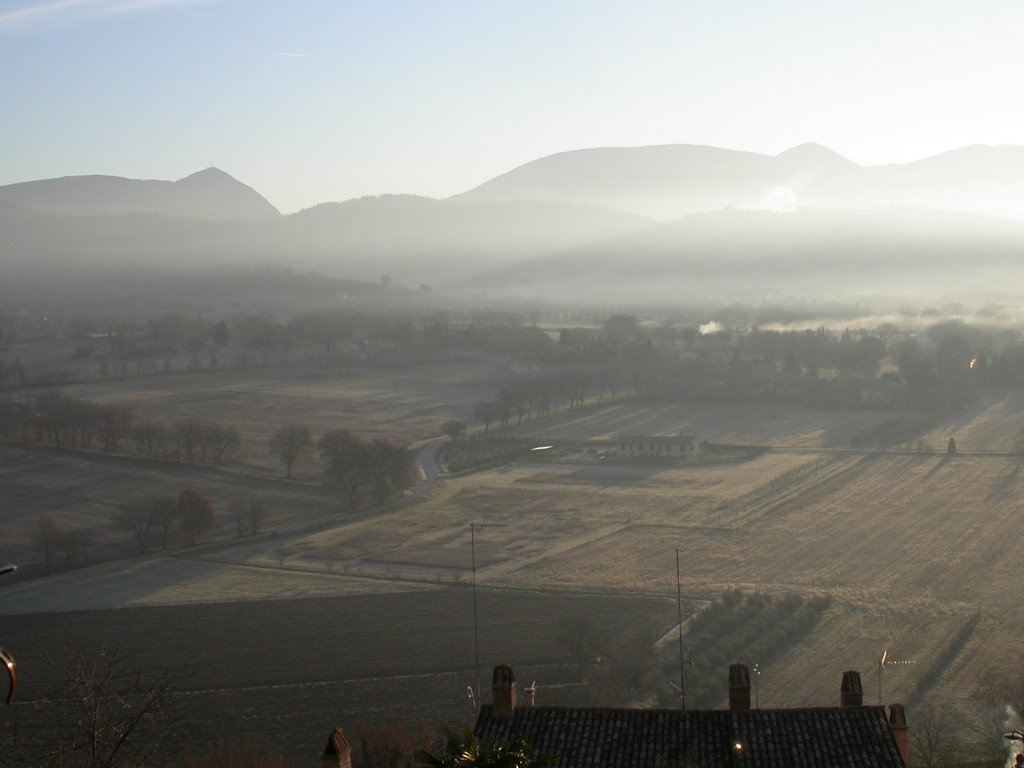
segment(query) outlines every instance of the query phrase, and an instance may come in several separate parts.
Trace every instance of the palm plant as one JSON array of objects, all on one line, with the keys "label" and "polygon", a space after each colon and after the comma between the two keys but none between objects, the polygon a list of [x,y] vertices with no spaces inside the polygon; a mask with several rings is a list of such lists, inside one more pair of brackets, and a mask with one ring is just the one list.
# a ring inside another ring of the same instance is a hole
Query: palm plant
[{"label": "palm plant", "polygon": [[421,748],[415,752],[415,765],[425,768],[535,768],[553,762],[554,757],[535,759],[530,754],[530,745],[523,739],[503,744],[490,736],[479,740],[469,727],[461,734],[449,728],[444,728],[444,743],[433,748]]}]

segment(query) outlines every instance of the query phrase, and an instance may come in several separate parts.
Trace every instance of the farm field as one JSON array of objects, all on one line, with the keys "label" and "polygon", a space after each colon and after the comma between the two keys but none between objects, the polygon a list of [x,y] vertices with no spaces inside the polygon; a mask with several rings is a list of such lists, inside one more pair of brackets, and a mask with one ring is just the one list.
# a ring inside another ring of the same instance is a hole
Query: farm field
[{"label": "farm field", "polygon": [[[808,638],[765,669],[760,680],[762,706],[834,705],[842,670],[861,669],[868,702],[878,695],[874,676],[882,650],[912,663],[885,672],[883,699],[912,702],[935,688],[967,700],[984,678],[1016,656],[1024,621],[1024,598],[1018,594],[1016,532],[1024,521],[1024,460],[1008,452],[1024,418],[1024,398],[1017,392],[988,392],[975,406],[940,421],[924,439],[942,450],[951,433],[964,453],[851,450],[850,436],[893,417],[891,412],[830,412],[762,405],[741,407],[630,400],[562,415],[542,423],[546,435],[604,439],[621,433],[694,432],[711,441],[769,445],[775,449],[742,463],[690,466],[522,462],[443,481],[420,502],[395,505],[387,511],[344,515],[308,531],[284,529],[337,512],[337,497],[327,485],[277,480],[255,455],[238,471],[46,449],[0,448],[0,477],[9,521],[27,520],[47,503],[69,526],[108,513],[116,498],[151,488],[177,490],[188,482],[214,498],[219,511],[233,494],[256,493],[269,500],[271,535],[108,563],[43,579],[0,586],[0,612],[8,622],[32,621],[33,612],[149,606],[153,610],[205,610],[204,602],[260,613],[269,601],[366,600],[396,609],[406,598],[444,613],[443,601],[466,597],[475,553],[477,584],[495,600],[511,595],[570,601],[604,599],[674,608],[676,548],[680,553],[682,591],[691,598],[713,597],[731,588],[831,596],[831,606]],[[398,712],[380,701],[385,689],[437,719],[441,712],[420,687],[454,684],[460,666],[420,664],[410,656],[405,672],[365,659],[365,677],[390,678],[360,701],[365,712]],[[408,380],[365,410],[367,429],[389,409],[413,421],[417,386],[424,400],[443,401],[440,370],[415,382]],[[230,422],[198,380],[196,391],[159,394],[157,378],[134,382],[125,396],[143,408],[195,402],[200,411]],[[285,415],[289,396],[307,397],[270,378],[236,392],[239,402],[270,402]],[[310,689],[342,698],[337,678],[282,684],[280,697],[302,712]],[[359,380],[323,384],[322,405],[359,410]],[[248,711],[267,694],[261,685],[246,699],[227,684],[218,694],[229,710]],[[521,625],[536,642],[550,649],[559,629],[550,621]],[[521,657],[523,665],[565,664],[566,658],[538,651]],[[417,693],[400,693],[404,675],[418,675]],[[76,395],[101,401],[101,390],[84,390]],[[349,714],[350,708],[319,703],[320,708]],[[669,615],[658,631],[672,628]]]},{"label": "farm field", "polygon": [[[17,723],[27,738],[53,736],[32,727],[48,710],[37,711],[37,702],[57,685],[71,648],[93,655],[117,647],[145,670],[181,670],[179,721],[172,729],[179,749],[184,745],[199,749],[228,732],[235,739],[258,735],[300,765],[317,760],[332,729],[342,724],[350,734],[358,721],[429,723],[433,733],[440,723],[469,724],[473,716],[464,691],[475,684],[472,591],[452,588],[442,590],[174,607],[142,608],[7,617],[4,622],[4,647],[17,648],[23,683],[19,700],[0,728]],[[478,598],[482,679],[488,701],[490,669],[497,662],[511,663],[526,683],[535,678],[544,686],[572,679],[568,653],[557,638],[567,624],[582,619],[612,635],[644,622],[663,629],[672,623],[676,607],[671,601],[498,592],[481,589]]]},{"label": "farm field", "polygon": [[[502,525],[476,530],[477,582],[523,589],[672,596],[675,585],[675,547],[681,548],[683,592],[690,596],[714,595],[731,588],[832,595],[834,605],[812,637],[771,669],[776,685],[767,701],[785,705],[832,703],[841,669],[873,670],[883,649],[916,663],[886,675],[891,695],[910,699],[940,681],[966,697],[986,670],[999,665],[1021,627],[1024,601],[1016,590],[1017,542],[1006,534],[1024,523],[1019,501],[1024,491],[1020,460],[1011,456],[959,456],[873,453],[809,455],[771,452],[747,464],[644,471],[635,467],[550,467],[524,463],[448,482],[427,501],[407,511],[298,539],[281,548],[292,562],[315,564],[337,556],[350,572],[367,577],[465,583],[469,580],[471,522]],[[950,643],[963,642],[937,669]]]},{"label": "farm field", "polygon": [[126,533],[115,529],[110,519],[119,505],[153,494],[177,495],[185,486],[193,487],[213,500],[221,535],[232,535],[235,523],[228,508],[233,501],[256,495],[263,501],[266,511],[265,529],[305,522],[341,511],[337,493],[329,485],[289,482],[273,477],[253,477],[230,468],[183,464],[83,451],[58,450],[48,446],[23,446],[0,442],[0,494],[4,535],[0,541],[0,560],[23,562],[37,556],[31,545],[33,522],[44,512],[63,530],[88,529],[93,537],[91,548],[106,556],[133,552]]},{"label": "farm field", "polygon": [[[103,403],[119,403],[134,407],[138,418],[169,422],[190,418],[213,421],[238,427],[243,443],[232,461],[270,473],[281,473],[281,466],[267,453],[266,440],[276,429],[287,424],[306,424],[315,436],[329,429],[344,428],[361,435],[387,438],[400,444],[410,444],[439,434],[440,423],[451,418],[467,418],[473,403],[494,393],[491,365],[483,361],[425,364],[410,368],[329,370],[299,365],[285,368],[228,368],[223,370],[154,375],[121,381],[109,380],[71,385],[60,390],[72,397]],[[320,462],[314,458],[296,464],[295,476],[313,478],[321,471]]]},{"label": "farm field", "polygon": [[849,446],[851,438],[859,432],[892,418],[894,412],[858,410],[834,411],[805,408],[794,405],[763,403],[716,403],[681,401],[666,397],[654,399],[621,398],[617,401],[561,414],[536,425],[526,424],[512,428],[522,434],[535,434],[553,438],[610,440],[622,434],[660,435],[694,434],[703,439],[715,442],[780,446],[799,448],[832,448]]},{"label": "farm field", "polygon": [[960,413],[948,415],[932,430],[924,435],[923,439],[938,450],[943,450],[950,435],[955,438],[958,450],[983,451],[1018,452],[1020,448],[1018,442],[1024,429],[1024,392],[1012,389],[985,392],[980,395],[977,402],[968,406]]}]

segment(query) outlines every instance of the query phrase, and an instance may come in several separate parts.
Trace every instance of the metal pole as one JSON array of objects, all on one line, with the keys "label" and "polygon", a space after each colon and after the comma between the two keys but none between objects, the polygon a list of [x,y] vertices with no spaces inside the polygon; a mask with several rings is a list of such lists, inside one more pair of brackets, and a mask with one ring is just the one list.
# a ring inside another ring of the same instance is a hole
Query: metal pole
[{"label": "metal pole", "polygon": [[680,565],[680,549],[676,548],[675,552],[676,556],[677,598],[678,626],[679,652],[680,680],[680,702],[681,710],[685,712],[685,674],[683,641],[681,594]]},{"label": "metal pole", "polygon": [[879,662],[878,673],[878,705],[882,707],[882,677],[887,656],[887,649],[885,649]]},{"label": "metal pole", "polygon": [[475,546],[475,523],[471,523],[472,590],[473,596],[474,634],[475,658],[475,662],[477,682],[476,700],[481,702],[481,681],[479,651],[478,618],[476,579]]}]

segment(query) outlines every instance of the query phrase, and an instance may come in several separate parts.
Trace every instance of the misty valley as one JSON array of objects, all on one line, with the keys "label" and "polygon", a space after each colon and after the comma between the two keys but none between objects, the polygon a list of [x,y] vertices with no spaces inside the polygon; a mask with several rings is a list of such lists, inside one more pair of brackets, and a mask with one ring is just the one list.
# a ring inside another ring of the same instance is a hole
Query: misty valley
[{"label": "misty valley", "polygon": [[367,197],[282,214],[258,192],[213,167],[174,182],[83,176],[0,185],[0,561],[18,566],[0,575],[0,643],[17,661],[18,691],[0,719],[0,765],[300,765],[320,760],[325,739],[342,724],[358,766],[411,766],[442,724],[462,731],[484,721],[509,664],[533,707],[724,714],[748,671],[746,711],[834,710],[854,677],[865,711],[898,702],[906,707],[911,765],[1004,765],[1006,738],[1024,707],[1024,677],[1015,663],[1024,626],[1017,589],[1024,453],[1024,294],[1019,290],[1024,239],[1024,149],[974,146],[903,165],[860,166],[817,144],[772,156],[685,145],[567,152],[536,160],[446,200],[406,195]]}]

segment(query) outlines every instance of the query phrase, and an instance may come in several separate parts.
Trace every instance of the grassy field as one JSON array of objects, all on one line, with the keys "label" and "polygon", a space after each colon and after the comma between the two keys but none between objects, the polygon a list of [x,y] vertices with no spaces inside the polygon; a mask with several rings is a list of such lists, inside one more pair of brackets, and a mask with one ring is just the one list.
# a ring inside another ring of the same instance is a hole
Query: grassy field
[{"label": "grassy field", "polygon": [[[267,600],[307,596],[395,607],[406,599],[445,615],[443,601],[467,595],[475,546],[478,583],[495,596],[514,594],[575,601],[594,595],[674,606],[676,549],[680,551],[682,590],[692,598],[712,597],[730,588],[831,595],[832,605],[812,634],[762,673],[761,706],[829,705],[836,703],[841,672],[860,669],[869,702],[877,698],[877,664],[883,650],[910,663],[885,671],[882,699],[911,701],[935,689],[967,700],[988,674],[1016,658],[1024,621],[1024,599],[1017,589],[1017,530],[1024,521],[1024,461],[1009,452],[1024,421],[1024,394],[991,391],[965,411],[940,419],[924,439],[940,450],[933,453],[848,451],[851,437],[894,416],[891,412],[821,411],[773,405],[732,406],[625,400],[522,427],[527,434],[606,439],[618,434],[693,432],[711,441],[773,446],[771,451],[743,463],[685,466],[513,464],[445,481],[420,503],[399,505],[386,512],[342,517],[315,531],[286,532],[284,527],[337,512],[337,495],[319,483],[313,462],[302,469],[302,482],[286,483],[274,477],[276,467],[256,447],[275,426],[292,421],[412,439],[430,436],[443,417],[464,415],[470,403],[489,392],[486,372],[478,367],[442,366],[393,376],[345,375],[305,381],[267,370],[244,382],[236,373],[151,377],[131,382],[82,385],[69,393],[92,400],[123,400],[158,418],[202,416],[247,426],[240,472],[9,446],[0,449],[0,477],[8,535],[0,542],[0,559],[14,559],[28,544],[26,524],[43,509],[70,526],[100,519],[125,495],[195,485],[221,505],[236,494],[256,492],[266,499],[278,534],[209,548],[125,560],[38,580],[0,586],[0,614],[221,602],[260,611]],[[435,683],[460,670],[415,652],[401,671],[369,656],[360,664],[367,676],[436,675]],[[536,650],[518,658],[529,667],[558,661],[541,649],[552,645],[560,609],[522,627]],[[945,456],[945,440],[953,434],[962,454]],[[378,700],[364,699],[367,711],[391,711]],[[341,639],[335,649],[343,655],[359,639]],[[422,633],[434,625],[427,623],[402,632]],[[325,692],[338,681],[324,678]]]},{"label": "grassy field", "polygon": [[[290,482],[272,477],[247,475],[234,470],[80,451],[57,450],[48,446],[28,447],[0,443],[0,485],[2,489],[4,537],[0,538],[0,560],[27,563],[41,557],[31,543],[35,521],[45,513],[63,530],[85,529],[91,532],[93,555],[106,557],[134,552],[128,534],[115,528],[111,519],[118,505],[154,494],[177,495],[184,487],[192,487],[213,500],[221,537],[232,537],[237,527],[229,507],[233,501],[251,496],[262,499],[266,509],[265,529],[305,522],[341,511],[339,496],[330,485]],[[159,532],[152,533],[152,546],[159,546]],[[64,558],[58,551],[57,560]]]}]

